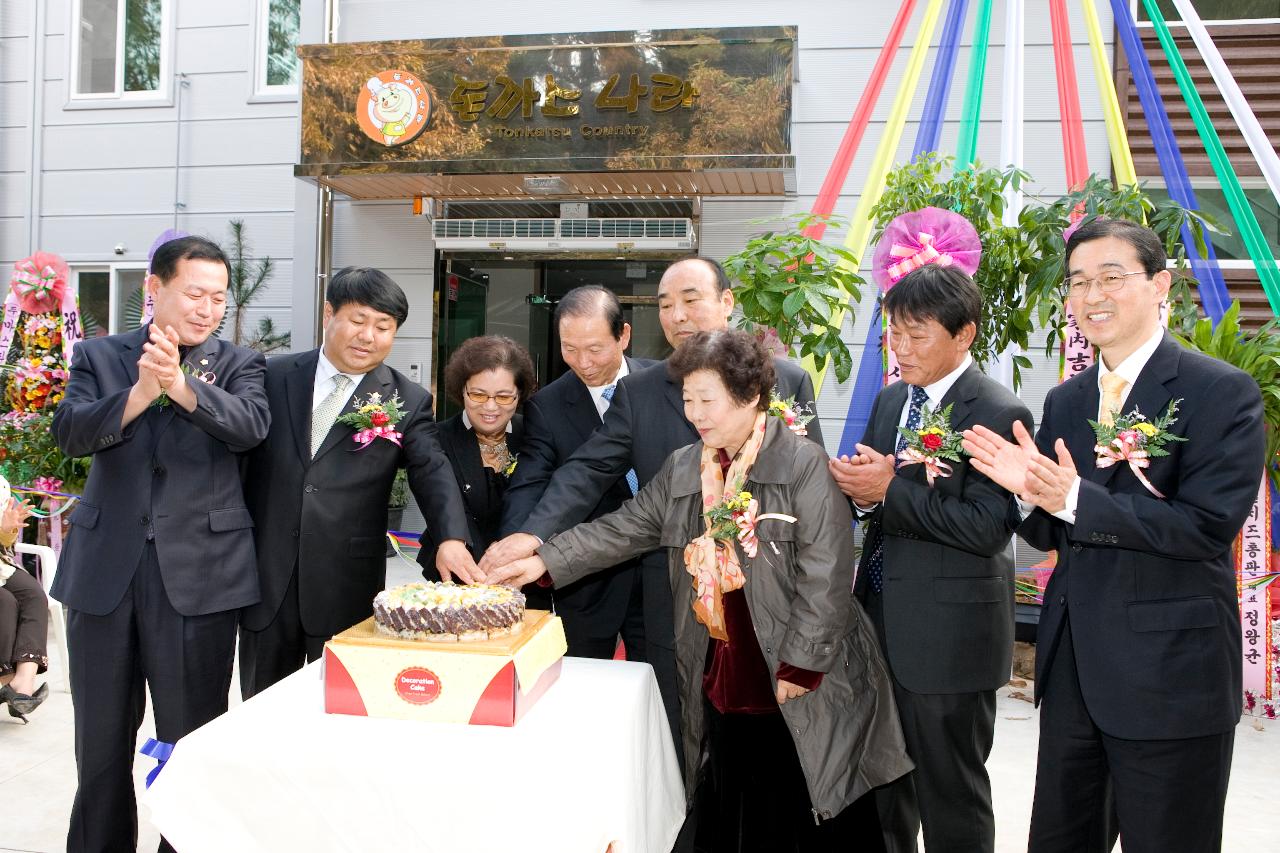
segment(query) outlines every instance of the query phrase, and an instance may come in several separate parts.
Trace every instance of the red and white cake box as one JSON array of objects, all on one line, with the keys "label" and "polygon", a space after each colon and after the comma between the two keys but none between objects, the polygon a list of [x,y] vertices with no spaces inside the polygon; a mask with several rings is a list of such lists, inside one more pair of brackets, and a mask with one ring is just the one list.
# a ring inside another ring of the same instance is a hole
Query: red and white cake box
[{"label": "red and white cake box", "polygon": [[502,638],[471,642],[442,643],[402,639],[378,633],[372,617],[327,641],[324,654],[325,712],[339,714],[486,725],[513,726],[558,678],[567,646],[561,619],[545,611],[527,610],[521,631]]}]

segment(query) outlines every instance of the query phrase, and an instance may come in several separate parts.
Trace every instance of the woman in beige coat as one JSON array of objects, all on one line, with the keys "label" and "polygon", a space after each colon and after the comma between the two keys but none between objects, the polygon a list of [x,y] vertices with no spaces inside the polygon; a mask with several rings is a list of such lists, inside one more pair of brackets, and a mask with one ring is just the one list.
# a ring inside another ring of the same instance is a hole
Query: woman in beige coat
[{"label": "woman in beige coat", "polygon": [[675,610],[676,657],[681,693],[687,791],[697,817],[699,849],[794,851],[845,849],[857,836],[878,843],[876,826],[856,826],[865,810],[847,808],[873,787],[887,783],[910,771],[887,673],[868,619],[851,595],[855,559],[850,507],[828,474],[827,457],[816,444],[796,437],[780,419],[766,415],[774,379],[771,358],[755,338],[743,332],[700,332],[683,344],[667,363],[673,377],[683,382],[686,415],[703,440],[673,453],[658,476],[619,510],[552,538],[532,557],[502,569],[488,580],[526,583],[548,572],[556,587],[658,547],[667,548]]}]

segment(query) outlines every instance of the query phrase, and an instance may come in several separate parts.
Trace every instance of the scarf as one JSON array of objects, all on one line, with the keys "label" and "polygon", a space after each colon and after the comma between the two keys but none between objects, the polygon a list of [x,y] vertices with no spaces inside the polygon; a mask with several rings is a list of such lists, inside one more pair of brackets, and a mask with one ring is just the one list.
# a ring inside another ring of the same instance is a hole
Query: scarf
[{"label": "scarf", "polygon": [[726,475],[719,461],[719,449],[704,445],[700,457],[700,469],[704,526],[703,534],[691,540],[684,550],[685,567],[692,577],[695,593],[693,608],[697,620],[706,626],[711,638],[728,641],[721,594],[742,588],[746,582],[736,548],[731,541],[718,540],[711,535],[712,527],[704,512],[722,501],[732,499],[740,492],[757,457],[765,435],[767,412],[758,412],[748,439],[734,458]]}]

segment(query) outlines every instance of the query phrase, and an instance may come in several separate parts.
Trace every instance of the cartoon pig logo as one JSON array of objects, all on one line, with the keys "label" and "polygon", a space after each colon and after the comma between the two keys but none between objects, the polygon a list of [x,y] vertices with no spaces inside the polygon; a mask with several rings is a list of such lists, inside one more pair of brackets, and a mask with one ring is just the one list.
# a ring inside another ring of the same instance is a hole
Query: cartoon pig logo
[{"label": "cartoon pig logo", "polygon": [[369,78],[361,91],[357,105],[357,118],[362,129],[370,138],[389,147],[402,145],[415,139],[430,124],[431,97],[425,84],[416,76],[400,70],[387,70]]}]

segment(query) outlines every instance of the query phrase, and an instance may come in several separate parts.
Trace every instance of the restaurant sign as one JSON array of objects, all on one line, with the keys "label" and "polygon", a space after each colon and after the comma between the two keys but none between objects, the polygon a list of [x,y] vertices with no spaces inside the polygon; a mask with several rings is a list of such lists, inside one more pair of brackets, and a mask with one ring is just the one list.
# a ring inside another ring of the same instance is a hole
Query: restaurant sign
[{"label": "restaurant sign", "polygon": [[528,171],[532,161],[565,171],[776,166],[779,157],[789,156],[795,30],[791,27],[770,27],[406,41],[304,46],[300,175],[433,171],[466,173]]}]

